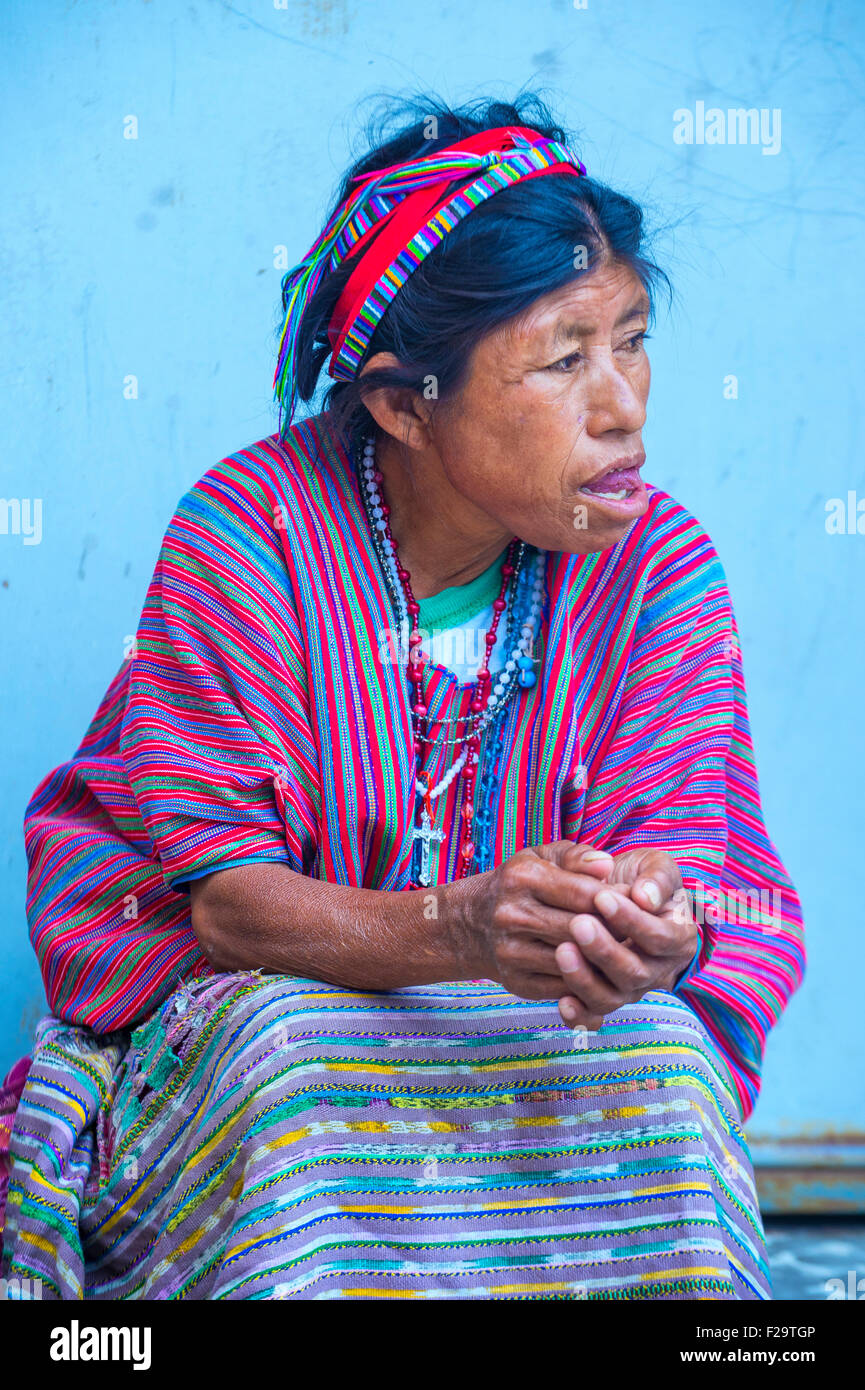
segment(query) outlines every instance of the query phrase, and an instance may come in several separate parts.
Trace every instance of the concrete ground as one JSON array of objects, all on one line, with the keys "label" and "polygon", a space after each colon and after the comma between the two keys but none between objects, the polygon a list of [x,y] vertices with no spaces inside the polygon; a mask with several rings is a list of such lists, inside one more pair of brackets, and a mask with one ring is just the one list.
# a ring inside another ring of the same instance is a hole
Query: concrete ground
[{"label": "concrete ground", "polygon": [[831,1294],[839,1298],[840,1286],[826,1283],[831,1280],[841,1280],[845,1296],[865,1300],[865,1217],[858,1219],[843,1218],[835,1219],[780,1217],[765,1216],[764,1221],[775,1300],[827,1300]]}]

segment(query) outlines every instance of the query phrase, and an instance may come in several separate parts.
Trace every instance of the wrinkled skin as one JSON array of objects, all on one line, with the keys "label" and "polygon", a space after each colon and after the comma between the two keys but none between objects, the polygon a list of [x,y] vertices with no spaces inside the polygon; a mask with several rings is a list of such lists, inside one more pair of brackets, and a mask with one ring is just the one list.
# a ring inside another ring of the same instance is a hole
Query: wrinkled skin
[{"label": "wrinkled skin", "polygon": [[[650,367],[642,336],[646,330],[649,300],[631,269],[612,265],[536,301],[527,313],[487,335],[475,348],[463,387],[442,401],[426,401],[409,391],[373,391],[365,401],[382,432],[377,451],[394,532],[418,599],[471,579],[492,563],[513,535],[544,549],[574,553],[596,552],[612,547],[648,505],[642,486],[626,508],[581,491],[582,486],[624,457],[643,462],[642,432],[650,383]],[[377,354],[363,370],[397,361],[388,354]],[[584,506],[585,519],[574,511]]]}]

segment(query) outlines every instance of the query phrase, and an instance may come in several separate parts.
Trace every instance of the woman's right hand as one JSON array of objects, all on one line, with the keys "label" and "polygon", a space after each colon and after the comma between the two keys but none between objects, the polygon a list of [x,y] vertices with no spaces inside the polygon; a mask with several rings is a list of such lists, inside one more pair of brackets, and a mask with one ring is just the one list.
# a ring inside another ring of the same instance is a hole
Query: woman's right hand
[{"label": "woman's right hand", "polygon": [[[565,989],[554,951],[560,943],[573,940],[569,926],[576,914],[593,914],[602,923],[593,901],[601,884],[607,881],[614,865],[613,857],[586,844],[563,841],[521,850],[499,866],[469,882],[474,886],[469,914],[470,948],[479,977],[495,980],[516,996],[531,999],[561,999]],[[587,1014],[583,1024],[593,1031],[601,1026],[603,1017]],[[616,884],[613,891],[628,897],[629,888]]]}]

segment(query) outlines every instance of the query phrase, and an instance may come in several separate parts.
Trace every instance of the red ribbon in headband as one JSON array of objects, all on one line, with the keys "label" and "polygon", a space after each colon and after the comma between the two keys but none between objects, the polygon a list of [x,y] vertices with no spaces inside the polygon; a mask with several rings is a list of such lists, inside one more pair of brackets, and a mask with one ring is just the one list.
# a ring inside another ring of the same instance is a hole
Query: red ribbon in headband
[{"label": "red ribbon in headband", "polygon": [[[416,234],[454,195],[453,191],[442,197],[439,183],[407,194],[395,207],[361,236],[351,252],[356,264],[337,302],[328,331],[333,363],[342,349],[346,336],[375,285]],[[457,152],[484,155],[517,147],[513,137],[516,133],[532,144],[542,139],[538,131],[518,126],[511,126],[484,131],[435,153]],[[546,174],[568,172],[579,177],[581,172],[573,163],[561,162],[522,175],[519,182]],[[448,172],[442,174],[442,180],[451,183],[461,175]],[[361,177],[367,181],[379,177],[385,171],[377,170]]]}]

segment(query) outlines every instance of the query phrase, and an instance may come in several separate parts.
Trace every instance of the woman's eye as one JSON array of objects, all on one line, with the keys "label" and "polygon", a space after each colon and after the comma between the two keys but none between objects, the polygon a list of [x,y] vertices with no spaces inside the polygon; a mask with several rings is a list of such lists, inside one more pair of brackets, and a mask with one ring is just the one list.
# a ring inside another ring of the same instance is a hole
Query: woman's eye
[{"label": "woman's eye", "polygon": [[579,353],[572,353],[552,364],[550,369],[554,371],[568,371],[581,360]]},{"label": "woman's eye", "polygon": [[[548,369],[555,372],[570,372],[583,360],[582,353],[574,352],[551,364]],[[646,331],[641,331],[627,338],[622,346],[622,350],[635,354],[641,349],[644,343],[651,335]]]}]

